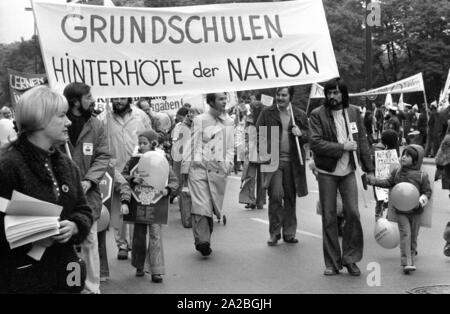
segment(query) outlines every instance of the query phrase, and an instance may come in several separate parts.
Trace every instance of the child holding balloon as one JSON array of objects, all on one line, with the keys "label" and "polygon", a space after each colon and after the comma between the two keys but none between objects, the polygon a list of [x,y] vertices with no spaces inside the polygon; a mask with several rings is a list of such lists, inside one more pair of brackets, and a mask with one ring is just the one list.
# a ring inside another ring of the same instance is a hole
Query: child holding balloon
[{"label": "child holding balloon", "polygon": [[429,179],[427,173],[421,170],[422,163],[424,155],[424,149],[418,145],[409,145],[404,150],[400,162],[401,166],[393,171],[388,179],[377,179],[373,176],[368,177],[368,183],[372,185],[384,188],[391,188],[399,183],[404,182],[410,183],[416,187],[420,194],[418,204],[414,207],[407,211],[401,210],[395,208],[395,213],[397,217],[400,236],[401,264],[405,274],[416,270],[414,263],[414,258],[416,254],[417,244],[417,239],[421,221],[420,216],[423,212],[426,205],[431,197],[432,192]]},{"label": "child holding balloon", "polygon": [[[164,258],[161,231],[161,225],[153,223],[151,224],[135,223],[134,230],[132,248],[132,264],[136,269],[136,276],[141,277],[145,275],[144,267],[152,273],[151,278],[152,282],[158,283],[162,282],[162,276],[165,272],[164,267]],[[121,209],[121,214],[126,216],[129,212],[129,206],[131,199],[131,190],[134,186],[143,184],[145,176],[152,175],[145,173],[139,171],[137,175],[131,176],[131,170],[138,164],[143,153],[158,150],[158,134],[152,130],[148,130],[138,135],[139,155],[132,156],[125,166],[122,174],[127,182],[123,184],[120,189],[121,199],[122,204]],[[169,197],[171,193],[176,191],[178,187],[178,181],[173,171],[169,167],[169,175],[166,179],[168,183],[162,192],[163,197]],[[149,229],[149,236],[148,245],[146,245],[147,229]],[[160,152],[164,157],[164,151]]]}]

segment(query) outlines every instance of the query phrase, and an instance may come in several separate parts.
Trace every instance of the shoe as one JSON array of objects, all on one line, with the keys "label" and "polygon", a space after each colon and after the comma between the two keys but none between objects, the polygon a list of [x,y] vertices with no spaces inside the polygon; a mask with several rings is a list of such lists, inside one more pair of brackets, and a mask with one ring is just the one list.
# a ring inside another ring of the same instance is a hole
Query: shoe
[{"label": "shoe", "polygon": [[349,263],[351,264],[342,265],[345,266],[347,269],[348,273],[352,276],[360,276],[361,274],[361,272],[357,265],[354,263]]},{"label": "shoe", "polygon": [[208,256],[212,253],[212,249],[210,247],[210,243],[206,242],[202,243],[201,243],[197,245],[196,244],[196,248],[202,255],[203,256]]},{"label": "shoe", "polygon": [[299,242],[297,238],[291,237],[293,238],[285,238],[283,239],[285,243],[288,243],[295,244]]},{"label": "shoe", "polygon": [[143,277],[145,274],[144,270],[140,269],[137,269],[136,272],[136,277]]},{"label": "shoe", "polygon": [[127,260],[128,258],[128,250],[123,249],[119,249],[119,251],[117,257],[118,260]]},{"label": "shoe", "polygon": [[256,205],[254,204],[249,204],[245,207],[248,209],[252,209],[252,210],[256,208]]},{"label": "shoe", "polygon": [[324,275],[327,276],[332,276],[337,275],[339,274],[339,270],[338,270],[333,267],[327,267],[324,272]]},{"label": "shoe", "polygon": [[109,281],[109,276],[106,276],[102,277],[101,275],[100,280],[100,282],[105,282]]},{"label": "shoe", "polygon": [[257,206],[256,207],[258,210],[262,210],[263,208],[263,206]]},{"label": "shoe", "polygon": [[413,265],[407,265],[403,267],[403,270],[405,274],[409,274],[411,271],[415,271],[416,269],[417,268]]},{"label": "shoe", "polygon": [[448,257],[450,257],[450,242],[447,242],[444,247],[444,255]]},{"label": "shoe", "polygon": [[268,245],[271,246],[276,246],[278,242],[279,238],[280,240],[280,235],[273,235],[275,236],[271,236],[269,240],[267,242]]},{"label": "shoe", "polygon": [[163,280],[161,275],[157,274],[152,274],[151,277],[151,281],[155,283],[161,283]]}]

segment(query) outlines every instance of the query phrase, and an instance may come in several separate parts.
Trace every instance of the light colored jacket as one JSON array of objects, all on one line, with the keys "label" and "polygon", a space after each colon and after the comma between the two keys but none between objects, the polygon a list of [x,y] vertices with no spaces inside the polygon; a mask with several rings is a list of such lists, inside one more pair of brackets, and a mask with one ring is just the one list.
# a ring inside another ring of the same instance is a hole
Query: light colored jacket
[{"label": "light colored jacket", "polygon": [[138,145],[138,134],[151,128],[151,123],[150,119],[146,113],[140,109],[134,106],[131,106],[131,111],[123,117],[115,114],[110,110],[106,110],[99,115],[98,117],[104,124],[106,126],[111,154],[113,159],[113,163],[117,171],[115,171],[121,173],[126,163],[132,155]]},{"label": "light colored jacket", "polygon": [[[194,214],[212,217],[213,212],[219,218],[221,215],[226,185],[228,175],[232,169],[234,157],[234,122],[226,113],[217,118],[210,112],[198,115],[194,118],[193,125],[193,130],[190,148],[183,151],[183,161],[181,167],[181,174],[188,174],[188,181],[205,180],[207,181],[209,189],[202,190],[195,193],[191,192],[192,204],[192,213]],[[199,199],[196,199],[195,195],[200,195]],[[209,205],[213,203],[213,208]]]}]

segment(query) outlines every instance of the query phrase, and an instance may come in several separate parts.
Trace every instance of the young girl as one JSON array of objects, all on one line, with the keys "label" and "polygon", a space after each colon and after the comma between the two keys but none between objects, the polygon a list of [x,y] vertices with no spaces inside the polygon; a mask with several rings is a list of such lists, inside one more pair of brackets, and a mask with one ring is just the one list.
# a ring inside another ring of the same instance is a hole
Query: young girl
[{"label": "young girl", "polygon": [[[132,247],[132,264],[136,269],[136,276],[141,277],[145,275],[144,267],[145,263],[151,274],[151,281],[157,283],[162,282],[162,276],[164,273],[164,258],[160,224],[149,224],[135,223]],[[143,183],[143,176],[152,174],[145,174],[140,171],[139,175],[131,176],[130,172],[138,163],[142,154],[157,149],[158,143],[158,134],[152,130],[148,130],[138,135],[139,155],[131,157],[125,166],[122,174],[127,181],[127,183],[122,184],[120,191],[122,204],[121,211],[121,215],[126,215],[130,212],[128,207],[131,199],[131,190],[135,185],[139,185]],[[163,191],[163,197],[168,198],[172,193],[176,191],[178,187],[178,181],[171,168],[169,172],[168,185]],[[147,225],[149,230],[149,241],[148,246],[146,245]]]},{"label": "young girl", "polygon": [[407,182],[412,184],[417,188],[420,193],[420,197],[418,206],[410,211],[406,212],[395,210],[397,216],[400,235],[401,263],[405,274],[416,270],[414,263],[414,259],[416,255],[417,243],[417,238],[420,226],[420,216],[423,212],[426,205],[431,197],[432,192],[429,179],[427,173],[421,170],[421,167],[424,155],[424,149],[418,145],[409,145],[404,149],[401,159],[401,167],[393,171],[388,179],[377,179],[374,177],[368,177],[368,183],[377,186],[385,188],[391,188],[401,182]]}]

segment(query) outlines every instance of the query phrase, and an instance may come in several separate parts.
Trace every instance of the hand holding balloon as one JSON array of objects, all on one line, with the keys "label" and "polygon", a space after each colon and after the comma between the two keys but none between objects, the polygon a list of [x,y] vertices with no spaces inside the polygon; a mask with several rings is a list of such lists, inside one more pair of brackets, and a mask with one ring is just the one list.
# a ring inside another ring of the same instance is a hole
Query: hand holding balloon
[{"label": "hand holding balloon", "polygon": [[420,204],[422,208],[426,206],[428,202],[428,198],[427,196],[423,194],[423,195],[420,196],[419,201]]},{"label": "hand holding balloon", "polygon": [[144,178],[148,177],[150,175],[144,171],[139,171],[136,173],[136,177],[135,175],[132,180],[134,184],[141,185],[144,183]]}]

